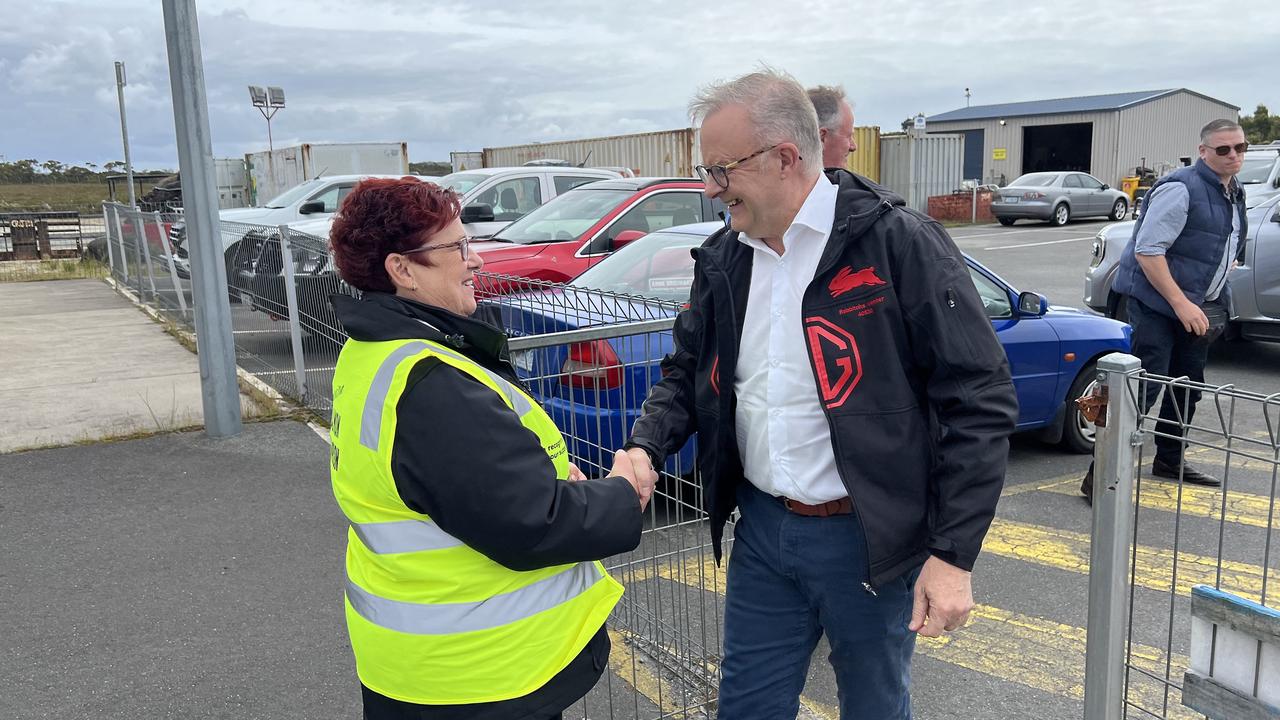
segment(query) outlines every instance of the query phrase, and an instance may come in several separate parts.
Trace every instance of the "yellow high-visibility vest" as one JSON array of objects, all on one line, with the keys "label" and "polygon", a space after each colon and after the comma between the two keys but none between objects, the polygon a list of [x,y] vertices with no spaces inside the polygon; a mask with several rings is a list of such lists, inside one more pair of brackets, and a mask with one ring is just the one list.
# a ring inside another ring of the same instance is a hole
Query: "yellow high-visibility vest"
[{"label": "yellow high-visibility vest", "polygon": [[[492,389],[540,441],[561,480],[567,480],[569,462],[564,438],[546,412],[523,390],[466,357],[438,343],[424,340],[346,341],[334,371],[330,469],[334,495],[350,523],[346,556],[346,619],[358,675],[365,686],[385,696],[416,704],[467,704],[513,699],[537,690],[570,663],[603,624],[624,590],[597,562],[583,562],[522,572],[508,569],[443,531],[427,516],[409,509],[398,494],[390,466],[397,421],[396,408],[413,366],[432,357]],[[459,452],[493,452],[493,448],[460,448]]]}]

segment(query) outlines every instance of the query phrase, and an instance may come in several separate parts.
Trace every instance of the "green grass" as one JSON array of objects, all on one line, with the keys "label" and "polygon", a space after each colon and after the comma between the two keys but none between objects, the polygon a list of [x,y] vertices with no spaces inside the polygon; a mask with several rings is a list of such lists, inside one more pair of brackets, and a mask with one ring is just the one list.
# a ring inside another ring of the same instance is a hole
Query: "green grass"
[{"label": "green grass", "polygon": [[0,261],[0,282],[16,282],[79,279],[101,279],[107,277],[109,271],[106,264],[87,259],[64,259],[33,261]]},{"label": "green grass", "polygon": [[25,183],[23,184],[0,184],[0,212],[57,211],[77,211],[91,213],[101,213],[101,204],[107,197],[107,188],[105,183]]}]

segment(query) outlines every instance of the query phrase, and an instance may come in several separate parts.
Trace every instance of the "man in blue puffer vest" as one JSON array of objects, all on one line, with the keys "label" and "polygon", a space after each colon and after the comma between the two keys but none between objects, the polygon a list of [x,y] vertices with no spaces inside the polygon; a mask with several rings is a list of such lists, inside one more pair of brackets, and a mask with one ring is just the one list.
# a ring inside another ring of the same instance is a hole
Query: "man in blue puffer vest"
[{"label": "man in blue puffer vest", "polygon": [[[1128,319],[1133,328],[1132,350],[1148,373],[1203,382],[1209,346],[1222,331],[1229,316],[1230,290],[1226,279],[1235,262],[1242,258],[1247,230],[1243,190],[1235,178],[1249,145],[1239,123],[1224,119],[1209,122],[1200,132],[1199,159],[1193,166],[1182,168],[1159,180],[1146,197],[1145,208],[1123,253],[1113,288],[1127,297]],[[1156,429],[1156,452],[1151,471],[1154,476],[1213,486],[1221,485],[1218,479],[1194,468],[1183,460],[1185,428],[1190,425],[1200,392],[1172,388],[1164,396]],[[1161,386],[1147,385],[1142,404],[1144,413],[1153,404]],[[1092,500],[1092,465],[1082,483],[1081,491]]]}]

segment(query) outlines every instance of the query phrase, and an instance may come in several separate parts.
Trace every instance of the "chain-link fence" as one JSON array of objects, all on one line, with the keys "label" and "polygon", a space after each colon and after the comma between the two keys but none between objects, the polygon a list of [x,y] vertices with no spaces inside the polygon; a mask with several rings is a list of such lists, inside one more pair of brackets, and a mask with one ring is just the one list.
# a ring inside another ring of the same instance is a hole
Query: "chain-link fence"
[{"label": "chain-link fence", "polygon": [[[1280,565],[1273,550],[1277,527],[1277,483],[1280,467],[1280,393],[1263,395],[1228,386],[1215,386],[1146,374],[1133,356],[1112,354],[1098,363],[1106,403],[1096,447],[1093,540],[1090,559],[1090,589],[1085,701],[1086,720],[1204,717],[1185,706],[1184,681],[1193,654],[1192,587],[1205,586],[1275,609]],[[1263,663],[1263,645],[1258,643],[1252,701],[1260,689],[1280,683],[1280,665]],[[1148,449],[1150,440],[1180,449],[1182,460],[1164,464]],[[1167,404],[1172,422],[1159,420],[1160,409]],[[1213,717],[1247,717],[1230,713]]]}]

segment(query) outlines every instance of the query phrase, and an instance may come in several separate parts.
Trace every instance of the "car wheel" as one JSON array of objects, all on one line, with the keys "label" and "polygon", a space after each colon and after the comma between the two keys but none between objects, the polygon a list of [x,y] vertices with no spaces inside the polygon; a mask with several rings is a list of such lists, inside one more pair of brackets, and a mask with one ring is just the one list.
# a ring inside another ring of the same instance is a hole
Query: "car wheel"
[{"label": "car wheel", "polygon": [[998,222],[1003,226],[1011,226],[1015,223],[1015,218],[1007,218],[1001,217],[997,218]]},{"label": "car wheel", "polygon": [[1080,371],[1067,394],[1065,416],[1061,444],[1064,449],[1074,453],[1084,454],[1093,452],[1096,433],[1096,426],[1084,417],[1075,401],[1079,398],[1092,392],[1097,383],[1095,363],[1090,362]]},{"label": "car wheel", "polygon": [[1064,203],[1058,205],[1054,208],[1052,217],[1050,223],[1055,226],[1062,226],[1066,225],[1070,218],[1070,208]]},{"label": "car wheel", "polygon": [[1109,218],[1114,221],[1119,221],[1125,218],[1128,212],[1128,203],[1123,199],[1117,199],[1113,207]]}]

